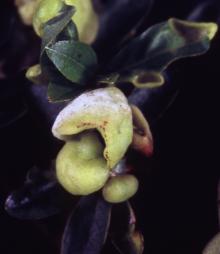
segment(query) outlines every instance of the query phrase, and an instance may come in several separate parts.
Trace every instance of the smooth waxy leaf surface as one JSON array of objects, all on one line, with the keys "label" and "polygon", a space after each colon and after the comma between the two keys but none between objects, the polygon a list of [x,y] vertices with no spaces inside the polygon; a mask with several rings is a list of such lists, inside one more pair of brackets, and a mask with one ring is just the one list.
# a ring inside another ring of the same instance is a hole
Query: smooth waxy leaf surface
[{"label": "smooth waxy leaf surface", "polygon": [[69,80],[78,84],[84,84],[91,76],[95,70],[97,64],[97,60],[96,55],[92,48],[85,44],[80,42],[66,41],[60,41],[55,44],[46,47],[46,51],[48,56],[53,63],[60,72]]},{"label": "smooth waxy leaf surface", "polygon": [[65,229],[63,237],[61,253],[64,254],[99,254],[101,250],[106,239],[109,224],[111,209],[111,205],[104,201],[100,196],[96,195],[92,195],[81,198],[73,214],[70,217]]}]

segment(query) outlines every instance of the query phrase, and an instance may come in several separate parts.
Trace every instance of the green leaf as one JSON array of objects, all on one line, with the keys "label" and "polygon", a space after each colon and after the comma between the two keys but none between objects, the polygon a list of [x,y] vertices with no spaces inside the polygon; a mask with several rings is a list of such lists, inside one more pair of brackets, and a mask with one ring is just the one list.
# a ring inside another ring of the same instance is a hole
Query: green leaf
[{"label": "green leaf", "polygon": [[48,88],[48,98],[50,102],[59,102],[72,100],[75,97],[84,91],[82,89],[78,89],[76,86],[60,83],[50,82]]},{"label": "green leaf", "polygon": [[82,90],[82,87],[77,85],[78,84],[73,83],[68,80],[58,71],[54,65],[50,60],[47,55],[48,54],[43,54],[41,57],[41,66],[43,74],[49,80],[48,93],[48,98],[50,102],[57,102],[68,101],[74,98],[84,91],[86,89],[85,86]]},{"label": "green leaf", "polygon": [[91,77],[95,70],[97,65],[97,58],[95,53],[93,49],[89,46],[85,44],[80,42],[68,41],[60,41],[52,45],[46,47],[46,52],[48,56],[53,63],[60,72],[69,80],[76,83],[81,84],[85,84],[87,80]]},{"label": "green leaf", "polygon": [[107,72],[107,76],[112,73],[119,73],[120,76],[116,82],[131,82],[138,87],[153,87],[162,84],[164,80],[161,74],[168,66],[170,64],[174,61],[181,58],[199,55],[204,53],[210,48],[210,41],[214,36],[217,30],[217,25],[214,23],[200,23],[184,21],[172,18],[167,21],[153,26],[132,41],[115,56],[109,66],[110,66]]},{"label": "green leaf", "polygon": [[[60,15],[50,20],[45,24],[44,29],[42,40],[41,51],[41,55],[42,55],[44,51],[46,46],[51,45],[49,44],[54,43],[58,35],[62,32],[63,32],[70,22],[71,22],[73,27],[74,26],[76,25],[71,20],[75,12],[75,8],[71,6],[65,6],[65,7],[60,14]],[[77,33],[73,36],[72,34],[71,36],[76,38],[75,39],[79,38],[78,37]],[[78,29],[74,28],[75,31],[78,31],[76,30]]]}]

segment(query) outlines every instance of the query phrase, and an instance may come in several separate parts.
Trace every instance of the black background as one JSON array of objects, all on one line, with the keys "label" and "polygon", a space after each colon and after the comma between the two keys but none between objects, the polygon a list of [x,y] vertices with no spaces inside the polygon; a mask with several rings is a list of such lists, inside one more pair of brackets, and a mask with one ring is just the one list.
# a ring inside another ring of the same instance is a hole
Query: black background
[{"label": "black background", "polygon": [[[218,34],[210,50],[206,55],[181,61],[171,66],[169,70],[173,82],[178,85],[178,93],[174,102],[161,116],[158,120],[151,123],[155,141],[155,155],[150,162],[141,156],[134,159],[139,164],[141,180],[140,189],[133,201],[138,219],[138,225],[145,237],[145,253],[154,254],[168,253],[173,254],[199,254],[207,242],[218,230],[217,197],[217,187],[219,176],[219,119],[220,107],[219,93],[220,77],[220,46]],[[46,164],[48,155],[52,156],[53,150],[48,142],[48,132],[44,130],[44,125],[34,118],[31,109],[24,116],[9,126],[0,128],[0,144],[1,150],[0,163],[0,253],[10,254],[14,253],[33,254],[59,253],[59,234],[64,226],[65,216],[54,216],[50,219],[33,222],[20,221],[12,218],[4,212],[4,202],[10,191],[19,187],[23,182],[27,170],[34,164]],[[1,98],[1,112],[7,112],[11,114],[23,107],[23,101],[27,99],[23,89],[24,80],[23,73],[17,75],[16,64],[24,49],[18,49],[16,54],[11,57],[8,69],[10,80],[0,80]],[[182,0],[176,1],[166,0],[156,0],[150,15],[146,21],[146,26],[165,20],[170,17],[186,18],[196,5],[206,1],[198,1]],[[1,39],[9,30],[8,19],[15,12],[11,1],[2,1],[0,11]],[[216,21],[216,12],[220,12],[220,6],[212,8],[205,19]],[[7,56],[7,49],[12,40],[0,53]],[[16,40],[21,41],[17,36],[13,42],[16,49]],[[147,115],[149,109],[145,109]]]}]

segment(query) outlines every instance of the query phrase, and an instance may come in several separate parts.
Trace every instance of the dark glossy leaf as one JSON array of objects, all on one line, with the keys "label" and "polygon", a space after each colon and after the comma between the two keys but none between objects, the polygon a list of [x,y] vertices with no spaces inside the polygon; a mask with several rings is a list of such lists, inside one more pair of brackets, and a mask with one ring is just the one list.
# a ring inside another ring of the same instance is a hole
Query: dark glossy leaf
[{"label": "dark glossy leaf", "polygon": [[[64,31],[65,27],[66,28],[70,21],[73,23],[71,20],[74,14],[75,10],[75,8],[71,6],[65,6],[65,7],[59,16],[57,16],[54,18],[50,20],[45,24],[44,29],[42,41],[41,50],[41,55],[42,55],[44,51],[46,46],[50,45],[50,44],[55,42],[57,37],[60,33]],[[77,37],[77,35],[74,36]]]},{"label": "dark glossy leaf", "polygon": [[77,41],[79,40],[79,36],[78,33],[77,28],[74,22],[71,21],[73,20],[71,20],[61,33],[57,36],[57,41],[62,41],[66,40],[71,41],[71,40],[73,41]]},{"label": "dark glossy leaf", "polygon": [[[132,82],[132,78],[140,81],[143,74],[143,72],[149,73],[149,71],[158,73],[156,80],[155,77],[149,79],[149,83],[158,83],[161,85],[164,80],[160,77],[158,82],[159,73],[165,70],[169,64],[178,59],[197,55],[205,53],[209,49],[210,41],[214,36],[217,30],[216,24],[212,23],[197,23],[179,20],[173,18],[165,22],[153,26],[135,39],[119,52],[110,64],[109,71],[119,73],[121,75],[117,82],[123,82],[128,81]],[[145,74],[146,80],[144,78],[142,84],[143,82],[147,86],[147,80],[149,76]]]},{"label": "dark glossy leaf", "polygon": [[62,243],[62,247],[61,254],[99,254],[105,241],[107,233],[110,217],[111,205],[104,201],[103,198],[97,195],[89,195],[91,196],[82,197],[78,205],[73,213],[70,217],[65,229]]},{"label": "dark glossy leaf", "polygon": [[48,56],[53,63],[60,72],[69,80],[75,83],[80,84],[84,84],[91,76],[94,72],[97,65],[97,60],[96,55],[92,48],[84,43],[71,41],[60,41],[55,44],[46,47],[46,51]]},{"label": "dark glossy leaf", "polygon": [[83,90],[78,88],[71,85],[60,83],[54,83],[50,82],[48,88],[48,98],[50,102],[59,102],[68,101],[72,99],[78,95],[83,92]]},{"label": "dark glossy leaf", "polygon": [[[23,187],[20,189],[11,193],[8,197],[5,203],[5,208],[8,213],[12,216],[19,219],[31,220],[36,219],[42,219],[56,214],[62,211],[65,207],[69,205],[69,202],[74,203],[74,199],[67,194],[61,187],[56,180],[51,179],[49,172],[40,173],[39,169],[34,168],[28,173],[26,181]],[[44,175],[47,174],[47,176]]]},{"label": "dark glossy leaf", "polygon": [[48,89],[48,93],[47,95],[50,102],[54,102],[54,103],[67,101],[72,99],[84,91],[81,86],[77,86],[77,84],[74,84],[66,79],[55,67],[46,54],[43,54],[41,58],[41,65],[43,73],[43,76],[47,77],[49,84]]}]

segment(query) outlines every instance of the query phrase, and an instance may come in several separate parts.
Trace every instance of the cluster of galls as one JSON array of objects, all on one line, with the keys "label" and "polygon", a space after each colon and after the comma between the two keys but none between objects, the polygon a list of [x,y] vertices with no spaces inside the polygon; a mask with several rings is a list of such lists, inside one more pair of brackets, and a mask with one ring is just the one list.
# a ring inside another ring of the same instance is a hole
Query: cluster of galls
[{"label": "cluster of galls", "polygon": [[[61,185],[69,192],[74,195],[88,195],[102,189],[103,197],[109,202],[116,203],[125,201],[134,195],[138,188],[138,180],[132,175],[127,173],[126,166],[118,170],[120,163],[123,159],[127,150],[130,145],[148,155],[152,154],[152,138],[150,130],[146,120],[137,107],[128,104],[127,100],[123,93],[116,87],[98,89],[85,93],[78,97],[60,112],[53,126],[52,131],[55,137],[65,141],[65,144],[59,153],[56,160],[56,172],[57,178]],[[75,6],[77,11],[74,15],[72,19],[77,26],[80,41],[90,44],[95,38],[99,27],[98,17],[93,8],[91,0],[31,0],[27,2],[23,0],[16,0],[20,15],[24,23],[33,25],[35,32],[41,37],[43,33],[43,27],[46,22],[58,15],[65,5]],[[30,79],[41,72],[38,65],[28,69],[27,76]]]},{"label": "cluster of galls", "polygon": [[[101,88],[85,93],[78,97],[59,113],[52,129],[54,136],[66,142],[56,158],[56,170],[57,178],[60,183],[66,190],[74,195],[87,195],[102,189],[103,196],[106,201],[113,203],[117,203],[125,201],[134,195],[138,188],[138,181],[134,176],[123,171],[117,171],[117,166],[123,158],[128,148],[131,144],[135,144],[135,148],[138,148],[136,140],[137,132],[134,136],[135,129],[134,125],[137,114],[131,113],[136,111],[130,107],[125,96],[118,88],[113,87],[111,88]],[[152,142],[148,139],[147,143],[145,143],[145,147],[152,147]],[[145,134],[143,140],[147,139]],[[143,143],[140,148],[143,149]],[[142,117],[138,116],[139,120]]]}]

